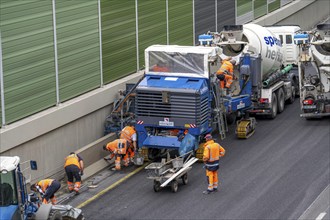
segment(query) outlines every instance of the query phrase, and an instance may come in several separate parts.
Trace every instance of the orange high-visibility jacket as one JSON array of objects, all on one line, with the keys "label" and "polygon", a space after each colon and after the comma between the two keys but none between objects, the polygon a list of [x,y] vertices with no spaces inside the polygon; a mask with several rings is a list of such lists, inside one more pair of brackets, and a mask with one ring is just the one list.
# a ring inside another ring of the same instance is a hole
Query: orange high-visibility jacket
[{"label": "orange high-visibility jacket", "polygon": [[204,145],[203,161],[206,162],[212,162],[219,161],[219,158],[225,155],[225,149],[217,143],[214,142],[214,140],[208,140]]},{"label": "orange high-visibility jacket", "polygon": [[75,165],[81,169],[78,156],[76,154],[72,154],[68,156],[65,159],[65,163],[64,167],[71,165]]},{"label": "orange high-visibility jacket", "polygon": [[132,126],[127,126],[123,128],[120,134],[120,139],[125,139],[131,143],[133,142],[132,137],[132,135],[136,133],[136,131],[134,127]]},{"label": "orange high-visibility jacket", "polygon": [[115,154],[124,154],[122,155],[126,154],[128,143],[126,139],[117,139],[107,144],[106,147],[109,151],[111,151]]},{"label": "orange high-visibility jacket", "polygon": [[230,61],[226,60],[224,61],[223,61],[222,65],[218,71],[216,73],[217,75],[221,74],[225,74],[224,73],[226,69],[230,74],[234,74],[233,73],[234,68],[232,63]]},{"label": "orange high-visibility jacket", "polygon": [[40,193],[40,189],[42,192],[43,193],[45,193],[47,188],[52,184],[53,180],[54,179],[46,179],[39,181],[36,185],[37,188]]}]

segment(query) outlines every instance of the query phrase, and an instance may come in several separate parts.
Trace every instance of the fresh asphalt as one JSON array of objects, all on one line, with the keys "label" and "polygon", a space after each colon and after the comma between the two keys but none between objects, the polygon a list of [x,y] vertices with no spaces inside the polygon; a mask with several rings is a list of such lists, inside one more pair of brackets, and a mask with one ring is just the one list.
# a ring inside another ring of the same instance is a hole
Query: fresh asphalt
[{"label": "fresh asphalt", "polygon": [[[293,105],[286,105],[286,110],[274,120],[262,119],[258,118],[257,130],[253,136],[246,140],[237,140],[234,133],[234,126],[230,126],[230,130],[225,140],[218,140],[226,150],[226,155],[221,162],[220,177],[220,191],[209,195],[201,194],[207,186],[203,165],[199,163],[193,165],[193,169],[189,172],[188,185],[179,184],[178,193],[172,193],[169,188],[165,188],[156,194],[153,190],[153,182],[147,178],[146,172],[140,167],[141,171],[137,172],[139,167],[132,166],[119,172],[111,171],[110,167],[104,170],[85,182],[81,194],[67,199],[63,202],[82,209],[87,219],[297,219],[306,213],[306,209],[311,209],[314,202],[324,190],[328,187],[330,179],[330,121],[328,117],[321,120],[306,120],[299,117],[299,103],[297,99]],[[314,219],[318,217],[329,218],[328,207],[323,210],[315,210]],[[325,201],[330,201],[329,194],[324,194]],[[97,186],[96,188],[87,188],[88,185]],[[69,197],[65,193],[60,198]]]}]

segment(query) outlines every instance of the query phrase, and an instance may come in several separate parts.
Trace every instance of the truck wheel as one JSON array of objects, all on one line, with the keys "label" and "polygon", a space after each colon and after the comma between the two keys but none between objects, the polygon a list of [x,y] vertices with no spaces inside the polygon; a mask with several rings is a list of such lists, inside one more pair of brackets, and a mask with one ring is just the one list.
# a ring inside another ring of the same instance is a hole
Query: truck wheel
[{"label": "truck wheel", "polygon": [[51,210],[48,216],[48,219],[46,220],[62,220],[62,216],[60,212],[57,210]]},{"label": "truck wheel", "polygon": [[171,183],[171,189],[173,193],[176,193],[178,189],[178,182],[175,180],[174,179]]},{"label": "truck wheel", "polygon": [[237,116],[236,117],[236,113],[231,113],[225,117],[228,117],[226,118],[227,122],[228,126],[229,125],[233,124],[236,120]]},{"label": "truck wheel", "polygon": [[291,96],[288,100],[288,103],[291,104],[295,101],[296,91],[295,93],[295,88],[293,85],[291,88]]},{"label": "truck wheel", "polygon": [[277,102],[277,97],[275,93],[272,93],[272,100],[271,115],[268,117],[272,119],[276,118],[277,114],[277,107],[278,109]]},{"label": "truck wheel", "polygon": [[277,92],[277,99],[278,105],[277,103],[278,109],[278,113],[280,113],[284,111],[285,100],[284,93],[283,89],[281,87]]}]

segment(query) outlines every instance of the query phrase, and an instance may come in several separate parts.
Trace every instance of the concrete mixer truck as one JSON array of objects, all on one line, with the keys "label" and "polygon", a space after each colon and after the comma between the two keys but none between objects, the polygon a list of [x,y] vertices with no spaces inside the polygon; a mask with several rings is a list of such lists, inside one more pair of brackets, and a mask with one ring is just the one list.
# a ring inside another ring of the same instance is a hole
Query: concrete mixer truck
[{"label": "concrete mixer truck", "polygon": [[325,117],[326,116],[330,116],[330,24],[318,24],[316,30],[297,34],[294,38],[295,42],[300,48],[299,71],[300,95],[301,117],[308,119]]},{"label": "concrete mixer truck", "polygon": [[[282,47],[282,42],[267,27],[263,27],[255,24],[246,24],[244,25],[232,25],[224,26],[224,30],[219,33],[212,33],[214,44],[219,46],[224,50],[220,57],[223,59],[230,57],[238,62],[238,77],[242,82],[237,90],[236,94],[242,94],[242,92],[249,95],[252,103],[250,114],[264,115],[274,120],[277,114],[283,112],[285,106],[285,102],[294,103],[297,88],[298,76],[290,71],[293,68],[291,64],[283,66],[289,62],[284,58],[290,56],[285,56],[286,51]],[[291,30],[292,37],[296,29],[285,29],[286,34]],[[248,56],[250,60],[247,62],[242,58]],[[230,96],[235,98],[235,92]],[[235,115],[240,112],[234,112]],[[277,36],[280,34],[277,31]],[[276,29],[279,30],[280,26]]]}]

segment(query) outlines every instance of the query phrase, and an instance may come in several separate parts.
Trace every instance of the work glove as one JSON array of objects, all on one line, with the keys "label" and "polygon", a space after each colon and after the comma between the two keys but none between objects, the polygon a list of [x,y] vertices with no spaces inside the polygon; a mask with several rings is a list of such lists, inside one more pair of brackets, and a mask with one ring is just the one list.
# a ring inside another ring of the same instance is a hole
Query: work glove
[{"label": "work glove", "polygon": [[83,176],[84,174],[84,172],[82,171],[80,171],[80,176]]},{"label": "work glove", "polygon": [[103,145],[103,150],[107,150],[106,145]]}]

